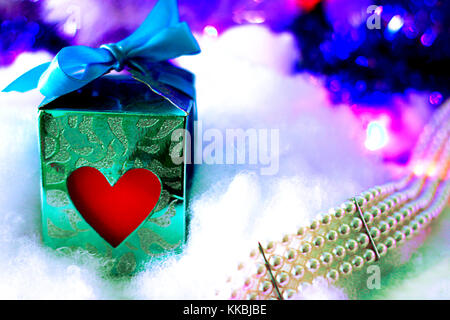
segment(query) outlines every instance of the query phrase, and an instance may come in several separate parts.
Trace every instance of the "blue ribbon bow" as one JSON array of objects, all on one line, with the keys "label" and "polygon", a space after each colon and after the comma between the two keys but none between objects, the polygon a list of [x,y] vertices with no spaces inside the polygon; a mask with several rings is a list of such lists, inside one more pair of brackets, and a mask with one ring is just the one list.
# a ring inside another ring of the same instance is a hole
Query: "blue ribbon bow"
[{"label": "blue ribbon bow", "polygon": [[4,92],[15,91],[23,92],[37,88],[46,97],[45,101],[48,102],[68,93],[76,90],[86,85],[90,82],[113,70],[120,71],[127,65],[138,66],[137,61],[142,60],[151,63],[159,62],[175,58],[180,56],[199,53],[200,49],[187,24],[179,21],[178,9],[176,0],[159,0],[141,26],[132,34],[118,43],[103,45],[99,48],[93,48],[85,46],[71,46],[61,49],[51,62],[45,63],[34,68],[19,77],[3,90]]}]

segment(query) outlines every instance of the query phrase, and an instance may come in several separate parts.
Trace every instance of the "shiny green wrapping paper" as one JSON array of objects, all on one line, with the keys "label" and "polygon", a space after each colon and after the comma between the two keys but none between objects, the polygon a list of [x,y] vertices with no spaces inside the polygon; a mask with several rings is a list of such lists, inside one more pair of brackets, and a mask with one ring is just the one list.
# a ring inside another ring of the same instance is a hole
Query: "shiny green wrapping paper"
[{"label": "shiny green wrapping paper", "polygon": [[[39,115],[39,129],[41,160],[42,216],[43,240],[45,244],[60,251],[69,251],[82,249],[105,259],[107,272],[117,275],[127,275],[142,270],[145,264],[168,254],[180,252],[187,235],[186,190],[191,171],[186,159],[190,154],[191,145],[184,135],[174,139],[172,135],[176,129],[186,129],[189,133],[193,127],[195,112],[195,99],[169,86],[158,82],[155,76],[134,72],[134,78],[123,76],[104,76],[80,90],[64,96],[40,108]],[[147,219],[118,246],[114,248],[106,241],[85,221],[72,202],[66,186],[67,177],[75,170],[84,166],[94,167],[104,175],[110,184],[114,185],[123,174],[132,168],[146,168],[156,174],[162,183],[162,191],[158,203]],[[193,82],[193,76],[183,70],[170,68],[186,81]],[[171,159],[174,154],[185,158],[183,163],[177,164]]]}]

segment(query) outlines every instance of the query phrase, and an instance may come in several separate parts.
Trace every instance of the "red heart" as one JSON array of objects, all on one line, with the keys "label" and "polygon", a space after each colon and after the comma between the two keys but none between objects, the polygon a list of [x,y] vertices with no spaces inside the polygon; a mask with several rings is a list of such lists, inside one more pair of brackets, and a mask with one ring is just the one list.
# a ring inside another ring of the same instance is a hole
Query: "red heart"
[{"label": "red heart", "polygon": [[158,202],[161,192],[161,183],[157,176],[152,172],[146,169],[132,169],[126,172],[117,182],[114,186],[111,186],[101,172],[94,168],[90,167],[81,167],[76,170],[68,177],[67,182],[68,191],[71,199],[77,209],[89,225],[103,238],[115,248],[132,233],[150,214]]}]

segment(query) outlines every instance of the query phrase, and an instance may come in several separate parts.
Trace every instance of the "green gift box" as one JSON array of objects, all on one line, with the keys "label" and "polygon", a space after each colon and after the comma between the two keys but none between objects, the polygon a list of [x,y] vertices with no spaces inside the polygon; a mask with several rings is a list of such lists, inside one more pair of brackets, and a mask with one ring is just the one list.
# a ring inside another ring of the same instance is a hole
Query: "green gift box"
[{"label": "green gift box", "polygon": [[[116,43],[104,44],[97,48],[78,45],[62,48],[51,61],[37,66],[20,76],[2,91],[24,92],[38,88],[45,98],[39,109],[39,129],[41,160],[42,217],[43,239],[46,244],[61,251],[84,249],[89,252],[106,258],[105,266],[112,274],[125,275],[140,271],[149,260],[158,259],[170,252],[179,253],[186,239],[188,218],[186,211],[187,184],[191,175],[190,157],[192,152],[191,139],[196,106],[193,75],[166,62],[179,56],[196,54],[201,51],[188,25],[180,21],[176,0],[159,0],[142,24],[131,35]],[[120,73],[125,68],[132,76],[105,75],[114,70]]]},{"label": "green gift box", "polygon": [[[81,89],[62,96],[39,108],[39,129],[41,160],[42,215],[43,241],[50,247],[64,251],[83,249],[93,254],[107,258],[106,269],[113,274],[120,275],[132,274],[142,269],[149,261],[163,257],[169,253],[179,253],[186,239],[188,219],[186,211],[187,186],[192,174],[192,167],[189,163],[192,150],[190,140],[196,108],[192,74],[167,63],[160,63],[131,72],[133,76],[111,75],[100,77]],[[174,81],[186,89],[182,91],[168,84]]]}]

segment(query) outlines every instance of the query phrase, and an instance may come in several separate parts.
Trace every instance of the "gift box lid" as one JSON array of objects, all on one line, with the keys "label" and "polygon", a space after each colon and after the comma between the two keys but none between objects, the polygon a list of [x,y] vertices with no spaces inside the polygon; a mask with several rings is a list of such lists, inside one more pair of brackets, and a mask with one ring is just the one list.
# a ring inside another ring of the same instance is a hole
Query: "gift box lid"
[{"label": "gift box lid", "polygon": [[97,79],[80,89],[62,96],[50,102],[40,106],[40,110],[65,110],[99,112],[140,113],[156,115],[187,116],[190,112],[195,102],[194,75],[188,71],[174,66],[166,62],[147,65],[138,65],[130,71],[131,75],[109,74]]}]

